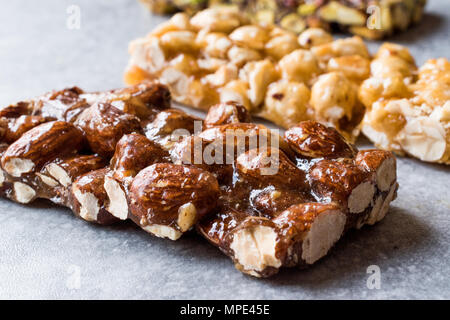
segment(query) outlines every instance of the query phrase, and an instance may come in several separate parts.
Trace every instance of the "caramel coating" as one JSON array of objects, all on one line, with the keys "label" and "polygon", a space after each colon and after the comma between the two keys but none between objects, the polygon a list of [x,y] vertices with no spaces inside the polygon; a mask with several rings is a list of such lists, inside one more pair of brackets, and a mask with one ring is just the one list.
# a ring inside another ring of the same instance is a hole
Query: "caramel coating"
[{"label": "caramel coating", "polygon": [[234,161],[234,153],[227,150],[226,145],[220,140],[209,141],[198,136],[190,136],[185,138],[174,146],[170,152],[173,163],[178,164],[192,165],[212,173],[218,179],[219,183],[226,183],[231,181],[233,177],[233,170],[232,165]]},{"label": "caramel coating", "polygon": [[264,188],[259,192],[252,193],[250,198],[251,204],[258,213],[263,217],[271,219],[278,216],[282,211],[287,209],[295,203],[301,203],[315,200],[305,191],[306,181],[297,188],[276,187],[272,185]]},{"label": "caramel coating", "polygon": [[188,135],[194,133],[195,125],[196,120],[201,127],[203,122],[198,118],[190,115],[180,110],[174,109],[168,109],[159,113],[153,121],[154,122],[145,123],[143,125],[145,134],[149,139],[153,140],[158,141],[162,144],[164,143],[164,139],[171,135],[175,130],[179,129],[183,130],[183,133]]},{"label": "caramel coating", "polygon": [[82,95],[82,97],[91,103],[98,101],[109,102],[117,108],[126,113],[132,114],[142,120],[152,120],[161,111],[170,108],[171,94],[167,87],[158,82],[152,81],[145,81],[134,86],[104,92],[90,93]]},{"label": "caramel coating", "polygon": [[370,175],[362,170],[350,160],[339,161],[331,160],[321,160],[313,165],[308,173],[312,188],[317,195],[317,199],[328,201],[336,201],[341,203],[345,203],[353,189],[365,180],[370,180]]},{"label": "caramel coating", "polygon": [[0,118],[8,118],[10,119],[17,118],[22,115],[29,115],[32,111],[32,106],[30,102],[26,102],[22,101],[5,107],[0,110]]},{"label": "caramel coating", "polygon": [[79,117],[76,122],[76,125],[81,128],[84,132],[89,145],[92,151],[106,157],[110,157],[114,152],[117,143],[124,134],[135,132],[143,132],[138,118],[130,114],[121,111],[108,103],[96,103],[84,111]]},{"label": "caramel coating", "polygon": [[9,146],[3,155],[1,161],[2,167],[8,172],[10,165],[8,164],[16,159],[23,160],[27,160],[32,162],[32,169],[38,169],[47,162],[58,156],[76,152],[83,147],[84,140],[83,133],[73,125],[67,122],[61,121],[54,121],[42,124],[26,132],[16,141]]},{"label": "caramel coating", "polygon": [[51,174],[48,169],[50,165],[56,165],[63,169],[67,175],[67,177],[73,180],[85,173],[105,167],[106,163],[105,159],[96,155],[79,155],[64,157],[60,155],[57,159],[47,164],[43,169],[45,173]]},{"label": "caramel coating", "polygon": [[133,177],[144,168],[155,163],[168,162],[169,158],[169,153],[159,145],[140,134],[132,133],[123,136],[117,143],[114,156],[111,160],[111,167],[115,179],[122,180],[127,177]]},{"label": "caramel coating", "polygon": [[225,145],[229,144],[232,145],[228,150],[234,150],[233,155],[236,157],[246,151],[259,146],[265,146],[269,147],[274,146],[278,147],[289,156],[293,153],[292,152],[287,143],[277,132],[269,129],[263,125],[250,123],[230,123],[228,124],[207,128],[198,135],[204,139],[210,141],[221,141]]},{"label": "caramel coating", "polygon": [[7,143],[12,143],[20,138],[24,133],[37,126],[47,121],[47,119],[40,116],[22,115],[17,118],[11,119],[7,122],[5,126],[5,130],[3,140]]},{"label": "caramel coating", "polygon": [[107,198],[106,192],[103,187],[104,182],[104,178],[108,171],[108,169],[100,169],[98,170],[91,171],[79,177],[72,185],[72,193],[75,193],[77,189],[82,194],[91,194],[97,203],[98,208],[98,212],[96,212],[95,217],[89,217],[83,216],[82,206],[74,194],[72,196],[72,204],[75,214],[85,220],[97,223],[103,225],[113,224],[119,220],[113,216],[106,210],[105,205]]},{"label": "caramel coating", "polygon": [[281,150],[273,148],[252,149],[240,155],[236,161],[236,169],[239,176],[243,181],[247,181],[256,189],[260,189],[269,185],[285,189],[292,189],[303,190],[307,189],[306,177],[304,172],[299,169],[295,165]]},{"label": "caramel coating", "polygon": [[367,108],[362,123],[362,131],[377,147],[403,155],[413,156],[423,161],[450,164],[450,132],[449,127],[450,115],[450,63],[446,58],[431,59],[418,69],[408,49],[399,45],[391,44],[385,44],[379,50],[371,65],[371,76],[362,83],[359,89],[359,98]]},{"label": "caramel coating", "polygon": [[80,113],[85,109],[89,107],[89,104],[81,97],[83,90],[77,87],[73,87],[57,91],[51,92],[30,102],[32,107],[32,115],[35,115],[56,120],[62,120],[70,122],[73,122]]}]

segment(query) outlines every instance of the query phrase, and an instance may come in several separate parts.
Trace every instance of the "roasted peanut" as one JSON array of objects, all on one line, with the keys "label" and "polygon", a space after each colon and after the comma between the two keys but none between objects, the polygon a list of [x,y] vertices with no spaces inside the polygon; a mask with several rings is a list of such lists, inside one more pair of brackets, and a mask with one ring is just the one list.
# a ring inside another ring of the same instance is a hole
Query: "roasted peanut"
[{"label": "roasted peanut", "polygon": [[362,39],[358,35],[350,38],[340,39],[320,45],[312,47],[311,50],[316,56],[319,60],[327,62],[330,58],[352,55],[358,55],[364,58],[370,58],[368,50]]},{"label": "roasted peanut", "polygon": [[216,73],[210,74],[208,75],[203,78],[206,82],[215,87],[219,87],[223,86],[231,81],[236,80],[238,77],[238,68],[233,64],[226,64],[221,66],[214,72]]},{"label": "roasted peanut", "polygon": [[280,80],[280,81],[270,84],[266,94],[264,106],[259,115],[285,128],[287,128],[301,121],[308,119],[307,110],[309,105],[310,95],[310,91],[306,85],[302,83]]},{"label": "roasted peanut", "polygon": [[206,54],[210,57],[219,58],[221,59],[226,58],[227,52],[231,47],[233,43],[227,36],[226,34],[220,33],[207,33],[199,39],[197,36],[197,41],[199,45],[204,46],[204,50]]},{"label": "roasted peanut", "polygon": [[387,42],[382,44],[380,48],[379,48],[375,57],[376,59],[386,57],[397,57],[403,60],[411,65],[415,65],[415,61],[414,59],[407,48],[403,46],[396,44]]},{"label": "roasted peanut", "polygon": [[328,33],[324,30],[320,28],[309,28],[301,33],[298,38],[298,43],[304,48],[310,48],[331,42],[333,41],[333,37]]},{"label": "roasted peanut", "polygon": [[253,107],[248,97],[247,92],[249,89],[249,85],[247,81],[241,80],[240,79],[231,81],[224,86],[220,92],[220,101],[223,102],[234,101],[244,106],[247,110],[251,111]]},{"label": "roasted peanut", "polygon": [[189,52],[196,51],[197,49],[195,40],[196,36],[194,32],[188,31],[169,31],[162,35],[160,39],[163,50],[169,54],[173,53],[184,52]]},{"label": "roasted peanut", "polygon": [[277,73],[273,64],[268,60],[264,60],[262,61],[254,62],[250,62],[246,64],[242,70],[240,75],[243,80],[248,82],[249,86],[248,94],[251,104],[256,107],[260,105],[264,100],[266,90],[268,85],[274,81],[277,77]]},{"label": "roasted peanut", "polygon": [[333,58],[329,60],[327,68],[328,72],[332,72],[336,71],[341,72],[347,77],[354,80],[359,81],[363,80],[369,77],[370,73],[370,64],[369,60],[358,55],[351,56],[345,56]]},{"label": "roasted peanut", "polygon": [[151,34],[155,36],[161,36],[166,33],[172,31],[178,31],[189,30],[193,27],[190,24],[189,17],[187,14],[183,13],[176,13],[167,21],[161,24],[154,29],[152,30]]},{"label": "roasted peanut", "polygon": [[265,53],[277,60],[281,59],[286,55],[299,48],[299,45],[296,38],[294,34],[286,33],[286,34],[274,37],[267,41],[265,45]]},{"label": "roasted peanut", "polygon": [[282,78],[289,81],[304,82],[306,85],[311,79],[319,74],[319,67],[315,57],[311,52],[306,50],[298,49],[287,55],[282,58],[279,62],[279,66],[282,74]]},{"label": "roasted peanut", "polygon": [[316,83],[312,86],[311,93],[311,98],[310,102],[318,116],[320,118],[333,123],[344,117],[351,119],[352,115],[352,110],[355,105],[357,92],[354,86],[342,73],[332,72],[320,76]]},{"label": "roasted peanut", "polygon": [[230,39],[234,41],[237,45],[250,48],[256,50],[260,50],[264,49],[265,44],[268,39],[268,35],[266,30],[259,26],[253,25],[246,25],[248,26],[243,26],[236,29],[229,35]]},{"label": "roasted peanut", "polygon": [[261,54],[257,51],[252,49],[240,47],[238,46],[233,46],[228,52],[228,59],[234,64],[238,66],[241,66],[248,62],[262,59],[262,58]]},{"label": "roasted peanut", "polygon": [[232,8],[210,8],[197,13],[193,16],[190,21],[192,26],[198,29],[206,29],[212,32],[222,32],[229,33],[240,25],[243,18],[236,9]]}]

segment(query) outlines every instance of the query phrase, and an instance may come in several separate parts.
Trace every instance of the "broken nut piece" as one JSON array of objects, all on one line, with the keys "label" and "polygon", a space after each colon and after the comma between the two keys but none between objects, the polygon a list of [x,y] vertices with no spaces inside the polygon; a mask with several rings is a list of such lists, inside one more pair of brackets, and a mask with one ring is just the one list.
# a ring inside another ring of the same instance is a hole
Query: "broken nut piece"
[{"label": "broken nut piece", "polygon": [[84,220],[91,222],[95,222],[99,224],[111,224],[119,220],[108,212],[106,208],[107,195],[103,186],[104,182],[104,178],[108,171],[108,169],[100,169],[98,170],[91,171],[81,176],[73,183],[71,188],[73,203],[73,210],[75,214]]},{"label": "broken nut piece", "polygon": [[117,218],[123,220],[127,219],[129,212],[127,195],[129,186],[133,177],[137,175],[144,168],[154,163],[169,162],[169,154],[159,145],[142,135],[134,133],[123,136],[119,141],[116,146],[115,154],[111,160],[111,172],[105,176],[104,187],[109,199],[107,207],[108,211]]},{"label": "broken nut piece", "polygon": [[312,166],[309,175],[311,182],[311,186],[318,196],[331,201],[335,201],[339,203],[343,203],[348,209],[350,213],[360,213],[366,210],[371,204],[376,191],[375,185],[371,174],[364,171],[351,162],[341,161],[337,160],[323,160],[316,163]]}]

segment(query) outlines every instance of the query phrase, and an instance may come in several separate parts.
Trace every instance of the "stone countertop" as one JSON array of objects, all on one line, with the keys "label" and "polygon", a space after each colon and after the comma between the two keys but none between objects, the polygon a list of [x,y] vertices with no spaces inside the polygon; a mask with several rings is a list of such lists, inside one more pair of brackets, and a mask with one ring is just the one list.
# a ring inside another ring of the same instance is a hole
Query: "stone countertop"
[{"label": "stone countertop", "polygon": [[[450,299],[450,167],[422,163],[413,159],[399,158],[398,169],[400,187],[397,200],[393,203],[387,218],[377,225],[348,233],[325,258],[307,270],[287,269],[269,279],[253,279],[235,270],[230,260],[196,234],[190,234],[175,242],[152,237],[130,223],[108,227],[95,226],[75,218],[69,211],[40,200],[31,206],[23,206],[0,198],[0,299],[28,298],[61,299]],[[145,34],[165,18],[151,15],[135,0],[48,0],[34,1],[16,0],[3,2],[0,14],[0,105],[4,105],[54,89],[75,85],[90,91],[122,87],[123,70],[128,60],[127,42]],[[404,34],[396,36],[390,40],[408,45],[419,64],[430,58],[442,56],[450,59],[450,2],[446,0],[429,1],[423,23]],[[381,289],[367,288],[368,267],[372,265],[379,266],[381,274]],[[74,11],[72,5],[80,9],[80,29],[67,28],[67,23]],[[372,52],[380,43],[370,43]],[[367,146],[368,142],[361,138],[360,145]]]}]

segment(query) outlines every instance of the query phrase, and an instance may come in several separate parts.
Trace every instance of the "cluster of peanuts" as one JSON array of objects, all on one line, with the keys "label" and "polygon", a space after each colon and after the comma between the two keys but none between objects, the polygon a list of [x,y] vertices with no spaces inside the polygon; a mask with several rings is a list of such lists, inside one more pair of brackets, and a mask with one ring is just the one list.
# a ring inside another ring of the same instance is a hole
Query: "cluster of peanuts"
[{"label": "cluster of peanuts", "polygon": [[450,164],[450,62],[444,58],[428,60],[423,66],[417,68],[414,59],[406,48],[398,45],[384,44],[380,48],[371,64],[371,76],[362,83],[359,90],[359,95],[366,108],[366,112],[362,124],[362,131],[377,147],[395,152],[399,154],[407,154],[424,161]]},{"label": "cluster of peanuts", "polygon": [[214,7],[197,13],[191,18],[183,13],[178,13],[143,38],[133,41],[130,45],[131,58],[125,76],[126,83],[135,84],[145,79],[157,79],[169,86],[175,101],[190,106],[205,109],[219,102],[235,101],[245,106],[250,113],[267,119],[286,129],[302,120],[317,120],[336,128],[350,140],[354,140],[359,132],[358,126],[365,110],[358,98],[358,85],[370,75],[370,55],[364,42],[358,37],[334,40],[330,34],[319,28],[306,29],[299,35],[272,25],[252,24],[234,7]]},{"label": "cluster of peanuts", "polygon": [[134,41],[130,45],[131,58],[125,77],[127,83],[134,84],[146,79],[158,79],[170,88],[175,100],[180,103],[198,108],[207,109],[218,102],[235,101],[245,106],[250,113],[267,119],[284,128],[288,128],[303,120],[315,120],[335,128],[350,141],[355,141],[361,130],[377,147],[401,154],[406,154],[429,162],[450,163],[450,149],[449,108],[450,102],[449,85],[450,71],[448,59],[442,58],[428,61],[419,70],[407,48],[391,43],[384,43],[375,56],[371,56],[361,38],[355,37],[333,40],[332,36],[321,29],[315,28],[306,29],[299,36],[275,26],[262,24],[251,24],[233,7],[220,7],[203,10],[190,18],[184,13],[176,14],[145,37]]}]

